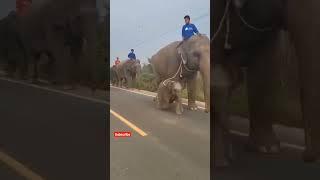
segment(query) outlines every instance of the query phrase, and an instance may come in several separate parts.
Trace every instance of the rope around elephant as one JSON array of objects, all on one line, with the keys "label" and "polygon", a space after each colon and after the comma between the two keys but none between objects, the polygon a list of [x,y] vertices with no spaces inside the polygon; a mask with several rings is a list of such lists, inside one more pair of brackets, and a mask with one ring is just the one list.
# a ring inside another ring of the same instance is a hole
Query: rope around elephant
[{"label": "rope around elephant", "polygon": [[177,71],[174,76],[163,81],[163,85],[166,86],[167,86],[166,82],[169,80],[170,80],[174,79],[178,74],[180,70],[180,77],[182,77],[182,64],[183,60],[181,60],[180,63],[179,67]]}]

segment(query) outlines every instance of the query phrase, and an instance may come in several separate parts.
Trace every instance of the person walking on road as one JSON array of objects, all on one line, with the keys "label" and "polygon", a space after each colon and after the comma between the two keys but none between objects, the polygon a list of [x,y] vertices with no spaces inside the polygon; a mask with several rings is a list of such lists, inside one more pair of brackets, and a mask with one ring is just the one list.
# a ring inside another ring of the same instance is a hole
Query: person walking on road
[{"label": "person walking on road", "polygon": [[131,49],[131,51],[128,55],[129,60],[136,60],[136,55],[134,53],[134,49]]}]

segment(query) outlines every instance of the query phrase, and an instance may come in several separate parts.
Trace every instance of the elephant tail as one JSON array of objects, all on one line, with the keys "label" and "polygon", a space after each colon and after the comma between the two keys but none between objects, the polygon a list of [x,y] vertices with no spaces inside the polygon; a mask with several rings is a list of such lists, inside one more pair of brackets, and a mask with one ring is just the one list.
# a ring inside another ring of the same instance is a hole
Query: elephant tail
[{"label": "elephant tail", "polygon": [[148,58],[148,62],[151,63],[151,58]]}]

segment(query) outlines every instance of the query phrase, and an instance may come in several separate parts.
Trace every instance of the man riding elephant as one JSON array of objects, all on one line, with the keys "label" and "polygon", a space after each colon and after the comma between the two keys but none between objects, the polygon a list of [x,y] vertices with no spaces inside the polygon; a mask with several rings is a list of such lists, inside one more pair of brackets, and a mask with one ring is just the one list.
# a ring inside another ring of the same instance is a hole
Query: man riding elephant
[{"label": "man riding elephant", "polygon": [[131,49],[131,51],[128,55],[129,60],[136,60],[136,56],[134,52],[134,49]]},{"label": "man riding elephant", "polygon": [[[177,79],[181,82],[183,87],[187,86],[188,94],[188,105],[191,110],[196,110],[197,106],[195,102],[196,98],[197,71],[200,71],[203,79],[204,94],[205,102],[205,111],[208,112],[210,111],[210,41],[208,37],[204,35],[199,34],[191,37],[181,44],[180,41],[173,42],[162,48],[154,55],[149,60],[153,68],[153,72],[155,73],[158,85],[163,81],[167,79],[174,80],[172,79]],[[186,64],[182,63],[185,60]]]},{"label": "man riding elephant", "polygon": [[[178,47],[183,43],[194,35],[196,34],[199,35],[199,32],[197,28],[194,24],[190,23],[190,16],[188,15],[187,14],[184,18],[185,22],[185,25],[183,25],[182,30],[182,39],[183,39],[179,45],[178,46]],[[183,60],[185,59],[182,59],[184,64],[188,63]]]}]

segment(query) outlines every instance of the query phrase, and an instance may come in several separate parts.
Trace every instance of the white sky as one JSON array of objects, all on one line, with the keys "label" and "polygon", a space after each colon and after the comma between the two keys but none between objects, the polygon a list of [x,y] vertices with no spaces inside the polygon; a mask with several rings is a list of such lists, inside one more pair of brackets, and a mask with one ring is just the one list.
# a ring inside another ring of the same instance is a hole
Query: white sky
[{"label": "white sky", "polygon": [[128,0],[110,0],[110,8],[111,12],[110,23],[110,64],[112,65],[117,56],[122,60],[126,59],[131,48],[135,49],[136,56],[143,62],[147,62],[147,58],[150,57],[162,47],[176,40],[181,40],[181,29],[184,24],[184,20],[183,17],[187,14],[191,16],[191,22],[195,24],[200,32],[205,34],[210,35],[210,0]]}]

